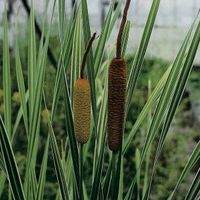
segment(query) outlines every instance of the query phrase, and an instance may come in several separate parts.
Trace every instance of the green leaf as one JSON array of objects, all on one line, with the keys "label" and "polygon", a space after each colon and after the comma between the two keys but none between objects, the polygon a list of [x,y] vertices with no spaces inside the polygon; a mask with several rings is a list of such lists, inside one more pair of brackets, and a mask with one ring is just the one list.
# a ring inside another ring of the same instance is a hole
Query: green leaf
[{"label": "green leaf", "polygon": [[62,198],[63,200],[67,200],[69,199],[68,190],[67,184],[65,180],[65,174],[63,169],[62,166],[60,154],[58,148],[57,141],[56,143],[55,133],[54,133],[51,121],[49,119],[48,127],[49,125],[50,141],[50,145],[52,150],[55,169],[56,170],[56,174],[58,181],[61,193]]},{"label": "green leaf", "polygon": [[171,98],[170,97],[175,94],[173,93],[179,94],[179,98],[183,92],[188,77],[192,67],[192,65],[196,52],[200,39],[200,22],[195,34],[188,54],[185,60],[183,67],[184,72],[181,76],[181,80],[177,84],[180,85],[180,88],[174,89],[174,84],[175,86],[177,81],[177,77],[179,76],[182,63],[184,59],[185,54],[185,48],[183,48],[183,51],[180,51],[172,67],[172,69],[169,76],[164,88],[160,99],[155,111],[147,136],[142,153],[142,161],[143,159],[145,154],[156,135],[161,123],[168,104],[169,104]]},{"label": "green leaf", "polygon": [[137,199],[140,199],[140,176],[141,172],[140,165],[140,160],[141,158],[139,149],[136,149],[135,159],[136,167],[136,176],[137,190]]},{"label": "green leaf", "polygon": [[140,44],[135,56],[134,60],[132,64],[131,70],[129,76],[127,90],[128,90],[127,103],[127,113],[129,108],[133,94],[135,86],[136,86],[137,80],[139,76],[144,59],[147,48],[153,28],[155,20],[158,10],[160,2],[160,0],[153,0],[153,1],[145,27],[143,33]]},{"label": "green leaf", "polygon": [[36,63],[36,46],[35,25],[34,21],[35,17],[34,10],[34,5],[33,0],[31,2],[31,10],[29,22],[29,27],[28,31],[29,35],[28,42],[29,42],[28,49],[28,80],[29,98],[29,117],[31,123],[32,121],[34,106],[35,88],[37,82],[36,81],[37,74]]},{"label": "green leaf", "polygon": [[[1,154],[0,155],[0,168],[5,174],[6,172],[6,170],[4,164],[3,158]],[[1,173],[1,175],[2,175],[2,174]]]},{"label": "green leaf", "polygon": [[97,75],[99,68],[100,67],[104,52],[105,45],[108,38],[108,35],[111,22],[113,6],[113,5],[112,3],[109,9],[109,11],[106,18],[103,29],[99,37],[99,39],[95,53],[94,57],[95,57],[94,67],[95,71],[95,76]]},{"label": "green leaf", "polygon": [[178,188],[181,183],[186,176],[191,170],[198,161],[199,161],[200,157],[200,141],[196,146],[186,164],[177,182],[173,191],[168,199],[169,200],[175,199],[174,198],[174,196],[177,191]]},{"label": "green leaf", "polygon": [[103,166],[104,157],[105,145],[106,134],[107,116],[107,109],[108,89],[108,65],[106,65],[105,71],[105,75],[102,77],[105,77],[105,83],[102,96],[103,96],[102,103],[100,109],[100,111],[97,129],[99,131],[98,134],[98,146],[96,143],[95,147],[96,155],[94,152],[94,156],[93,160],[97,160],[96,161],[97,164],[93,163],[93,180],[91,194],[90,199],[92,200],[96,200],[99,192],[101,177]]},{"label": "green leaf", "polygon": [[73,165],[75,176],[76,184],[74,185],[78,186],[77,192],[78,191],[80,191],[80,187],[79,182],[80,184],[79,175],[79,162],[78,158],[79,158],[78,154],[78,150],[76,141],[75,137],[74,128],[72,112],[71,103],[69,93],[67,80],[65,72],[63,67],[64,85],[64,91],[65,103],[64,101],[65,109],[66,124],[67,130],[67,136],[69,137],[69,141],[71,153],[72,155]]},{"label": "green leaf", "polygon": [[58,3],[58,14],[59,28],[59,36],[61,40],[60,43],[64,37],[63,36],[64,30],[64,26],[65,12],[65,0],[59,0]]},{"label": "green leaf", "polygon": [[[87,62],[87,70],[88,78],[90,83],[91,93],[92,110],[93,112],[94,124],[95,132],[97,132],[96,128],[97,124],[97,116],[96,99],[96,90],[95,81],[94,64],[94,60],[92,47],[91,50],[89,52]],[[82,19],[83,30],[85,49],[86,47],[88,42],[91,37],[91,32],[90,27],[89,16],[88,11],[87,0],[82,0],[82,7],[81,5],[82,11],[82,15],[83,21]]]},{"label": "green leaf", "polygon": [[160,95],[164,85],[165,84],[169,74],[172,66],[170,66],[160,80],[157,84],[155,88],[149,98],[142,110],[137,118],[137,119],[128,136],[125,140],[123,148],[123,153],[125,153],[126,152],[134,137],[136,133],[136,132],[139,128],[142,123],[147,116],[149,112],[149,111],[156,102]]},{"label": "green leaf", "polygon": [[127,47],[129,36],[130,29],[131,23],[130,21],[127,21],[123,32],[122,39],[122,55],[124,58]]},{"label": "green leaf", "polygon": [[82,39],[81,28],[81,10],[79,6],[77,16],[75,22],[75,27],[73,37],[73,42],[71,56],[71,63],[70,80],[70,92],[71,98],[73,101],[73,92],[75,81],[80,78],[80,69],[82,58],[82,42],[81,37]]},{"label": "green leaf", "polygon": [[[149,182],[148,191],[145,196],[145,199],[148,199],[150,194],[151,183],[152,181],[155,168],[157,161],[162,149],[168,130],[169,127],[175,113],[176,107],[177,109],[178,103],[174,100],[177,98],[181,98],[181,94],[177,92],[178,88],[178,83],[184,78],[183,74],[185,70],[187,70],[184,65],[183,61],[187,62],[189,60],[184,60],[185,58],[185,53],[188,46],[191,35],[193,29],[195,24],[195,20],[190,29],[183,43],[182,47],[181,47],[172,67],[173,67],[170,73],[167,81],[164,88],[154,116],[152,121],[152,125],[155,122],[154,119],[159,118],[159,120],[163,120],[162,119],[161,115],[160,118],[156,114],[156,112],[159,112],[158,108],[160,103],[161,105],[165,100],[165,105],[170,104],[166,119],[164,122],[163,130],[162,131],[159,138],[159,141],[154,162],[153,167],[151,178]],[[160,107],[160,112],[165,112],[166,109],[167,111],[167,106],[162,107],[164,108]],[[160,122],[156,125],[159,127]],[[172,95],[174,99],[170,98]],[[157,131],[155,130],[154,134]],[[165,99],[164,95],[166,95]]]},{"label": "green leaf", "polygon": [[11,85],[10,66],[10,58],[9,51],[8,32],[8,25],[6,8],[6,4],[5,2],[5,6],[3,18],[3,95],[4,93],[3,97],[4,107],[5,105],[4,117],[5,125],[9,135],[10,138],[11,134]]},{"label": "green leaf", "polygon": [[[27,106],[26,104],[27,102],[25,86],[24,78],[22,70],[21,62],[19,52],[18,41],[15,48],[16,70],[16,72],[18,87],[19,89],[20,99],[22,111],[24,122],[24,124],[26,129],[27,137],[28,135],[28,117]],[[20,120],[20,117],[19,118]]]},{"label": "green leaf", "polygon": [[49,134],[47,139],[45,148],[43,156],[43,160],[41,166],[39,178],[38,183],[36,198],[36,200],[43,200],[44,192],[45,183],[47,167],[48,156],[49,144]]},{"label": "green leaf", "polygon": [[196,198],[197,200],[198,196],[197,196],[200,190],[200,170],[199,168],[198,172],[197,172],[195,177],[186,196],[185,199],[186,200],[194,200]]},{"label": "green leaf", "polygon": [[14,155],[9,139],[7,131],[4,124],[1,115],[0,117],[0,143],[1,151],[3,156],[4,164],[6,171],[6,175],[8,179],[12,190],[13,198],[16,200],[25,200],[23,191],[22,184],[18,170]]},{"label": "green leaf", "polygon": [[110,190],[111,181],[112,169],[112,160],[110,160],[109,165],[107,170],[106,175],[104,179],[103,185],[103,189],[104,199],[108,199],[108,195]]},{"label": "green leaf", "polygon": [[61,37],[60,40],[62,43],[60,44],[61,48],[61,50],[59,58],[58,67],[56,74],[56,78],[54,88],[53,95],[52,112],[51,110],[52,115],[52,119],[53,119],[56,112],[57,105],[59,100],[60,94],[61,89],[63,81],[63,75],[62,70],[63,72],[63,66],[65,66],[65,70],[67,70],[70,65],[71,58],[71,54],[73,39],[74,30],[75,26],[73,22],[74,22],[74,18],[76,17],[76,12],[75,10],[67,26],[66,27],[66,31],[64,37],[64,42]]}]

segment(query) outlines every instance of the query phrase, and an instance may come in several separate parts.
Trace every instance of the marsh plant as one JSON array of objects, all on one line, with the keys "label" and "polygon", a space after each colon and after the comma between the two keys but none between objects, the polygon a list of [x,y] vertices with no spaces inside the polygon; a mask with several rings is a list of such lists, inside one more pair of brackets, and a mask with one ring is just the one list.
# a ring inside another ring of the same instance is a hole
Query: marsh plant
[{"label": "marsh plant", "polygon": [[[135,5],[129,1],[119,0],[117,5],[115,1],[110,1],[110,5],[102,30],[95,35],[91,29],[87,3],[91,1],[83,0],[77,1],[70,15],[65,9],[65,0],[55,0],[50,19],[47,20],[48,0],[41,27],[42,33],[38,38],[35,25],[34,1],[32,0],[28,24],[28,43],[27,60],[25,66],[22,65],[22,54],[26,53],[19,50],[19,38],[20,30],[16,19],[15,30],[16,34],[14,47],[15,59],[14,68],[10,63],[7,16],[5,11],[3,21],[3,102],[4,108],[0,118],[0,198],[5,198],[19,200],[35,200],[50,199],[47,191],[49,163],[53,159],[52,170],[55,174],[54,193],[53,199],[61,200],[112,199],[112,200],[151,199],[152,189],[152,184],[156,175],[155,171],[164,147],[170,126],[182,96],[191,71],[200,40],[200,19],[198,13],[186,35],[174,60],[169,66],[154,88],[149,89],[148,99],[130,130],[125,134],[125,126],[143,63],[159,8],[160,0],[153,0],[136,52],[132,52],[133,59],[128,70],[126,63],[126,49],[129,44],[129,37],[135,37],[129,34],[131,23],[128,19],[128,7]],[[197,143],[173,186],[166,199],[178,199],[180,188],[200,159],[200,143]],[[51,43],[52,21],[56,10],[58,14],[57,27],[59,52],[53,65],[48,65],[52,60],[50,51]],[[184,196],[185,200],[197,200],[200,187],[200,172],[197,168],[190,186]],[[25,166],[22,170],[14,148],[20,139],[22,126],[24,130]],[[14,116],[12,112],[12,77],[11,68],[15,71],[20,105]],[[118,34],[111,50],[107,49],[107,44],[121,11],[123,14]],[[55,70],[55,74],[53,91],[51,96],[45,88],[46,75],[53,66]],[[143,124],[147,124],[148,128],[145,132],[145,138],[138,147],[132,145],[135,138]],[[61,111],[64,116],[65,128],[61,143],[58,130],[56,120]],[[132,158],[128,164],[134,166],[134,172],[127,180],[125,170],[127,164],[124,160],[127,151]],[[44,128],[41,124],[41,115],[46,117],[46,134],[41,134]],[[38,162],[38,155],[42,155],[42,161]],[[116,55],[114,55],[112,49],[116,49]],[[41,144],[46,144],[42,149]],[[129,152],[135,152],[132,156]]]}]

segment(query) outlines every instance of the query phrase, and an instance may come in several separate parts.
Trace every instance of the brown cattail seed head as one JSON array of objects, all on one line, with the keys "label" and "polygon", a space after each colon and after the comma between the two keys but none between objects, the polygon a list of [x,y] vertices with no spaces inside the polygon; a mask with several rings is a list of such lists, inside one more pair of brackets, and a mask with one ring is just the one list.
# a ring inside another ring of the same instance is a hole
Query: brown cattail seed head
[{"label": "brown cattail seed head", "polygon": [[90,98],[90,88],[89,81],[85,79],[79,79],[75,82],[74,93],[73,101],[74,119],[74,123],[75,133],[76,139],[79,143],[84,144],[88,141],[89,137],[90,125],[90,103],[91,105]]},{"label": "brown cattail seed head", "polygon": [[126,64],[123,58],[117,59],[116,58],[112,60],[109,70],[108,91],[108,143],[110,150],[115,151],[119,150],[122,143],[122,137],[124,124],[125,110],[126,88],[127,73],[127,69]]}]

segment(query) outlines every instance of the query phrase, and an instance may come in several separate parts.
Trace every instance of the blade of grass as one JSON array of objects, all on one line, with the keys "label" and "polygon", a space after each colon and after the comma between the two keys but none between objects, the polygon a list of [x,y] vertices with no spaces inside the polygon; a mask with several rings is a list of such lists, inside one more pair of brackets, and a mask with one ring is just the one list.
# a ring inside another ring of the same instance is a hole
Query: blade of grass
[{"label": "blade of grass", "polygon": [[58,3],[58,15],[59,31],[59,38],[62,40],[60,41],[61,43],[64,37],[63,35],[64,33],[64,27],[65,11],[65,0],[59,0]]},{"label": "blade of grass", "polygon": [[108,34],[111,22],[112,17],[113,3],[112,3],[109,9],[109,11],[106,18],[103,29],[99,37],[99,39],[95,53],[95,60],[94,64],[95,76],[96,78],[102,59],[104,54],[105,44],[107,40],[108,36]]},{"label": "blade of grass", "polygon": [[5,125],[9,135],[10,138],[11,136],[11,128],[12,130],[11,123],[11,85],[10,66],[10,58],[9,51],[8,26],[7,15],[6,6],[6,2],[5,5],[3,17],[3,95],[4,93],[3,97],[4,107],[5,105],[4,117]]},{"label": "blade of grass", "polygon": [[169,200],[171,200],[175,198],[175,196],[174,196],[177,191],[178,188],[181,183],[184,179],[186,175],[190,172],[193,167],[197,162],[198,160],[199,162],[200,156],[200,141],[196,146],[186,164],[177,182],[176,183],[175,187],[170,196],[168,199]]},{"label": "blade of grass", "polygon": [[[25,127],[27,136],[28,139],[28,119],[27,104],[26,104],[27,102],[25,86],[24,78],[22,70],[21,62],[19,52],[18,42],[15,43],[17,43],[15,49],[16,68],[16,72],[18,87],[19,89],[20,99],[22,111],[24,122]],[[20,120],[20,117],[19,118]]]},{"label": "blade of grass", "polygon": [[52,125],[51,121],[49,119],[48,127],[49,125],[49,131],[51,140],[50,141],[50,145],[52,150],[55,169],[56,170],[56,174],[58,181],[61,193],[62,199],[65,200],[69,200],[68,189],[65,179],[65,175],[64,171],[62,167],[61,158],[59,152],[58,147]]},{"label": "blade of grass", "polygon": [[[18,111],[17,116],[13,127],[12,138],[13,141],[13,137],[14,139],[16,132],[17,134],[17,128],[19,127],[20,121],[23,115],[22,107],[21,105]],[[27,106],[28,99],[28,95],[29,97],[28,90],[25,95],[26,103]]]},{"label": "blade of grass", "polygon": [[136,133],[136,132],[147,115],[148,115],[149,111],[156,102],[160,95],[164,85],[171,70],[172,66],[170,66],[160,80],[153,91],[145,105],[137,118],[137,119],[128,136],[125,140],[123,148],[123,154],[126,153],[127,150]]},{"label": "blade of grass", "polygon": [[116,8],[114,11],[114,5],[113,7],[114,13],[109,27],[108,36],[109,37],[114,27],[115,23],[119,17],[120,15],[121,9],[125,0],[120,0],[116,3],[118,3]]},{"label": "blade of grass", "polygon": [[45,181],[46,177],[47,165],[48,158],[49,142],[49,135],[48,135],[45,148],[43,156],[43,160],[41,166],[39,178],[38,183],[37,191],[36,196],[36,200],[43,200],[44,193]]},{"label": "blade of grass", "polygon": [[65,72],[64,67],[62,67],[63,71],[64,81],[64,95],[65,99],[64,103],[65,107],[66,125],[67,131],[67,135],[69,138],[70,149],[71,151],[73,163],[73,167],[76,180],[76,184],[75,184],[77,188],[77,192],[80,191],[80,187],[79,182],[80,184],[79,177],[79,169],[78,154],[78,150],[76,141],[75,137],[73,121],[72,112],[71,103],[69,93],[67,80]]},{"label": "blade of grass", "polygon": [[1,154],[0,157],[0,168],[6,175],[6,169],[5,168],[3,158]]},{"label": "blade of grass", "polygon": [[137,191],[137,199],[139,200],[140,198],[140,176],[141,172],[140,167],[140,159],[141,155],[140,157],[140,152],[138,148],[137,147],[135,156],[136,170],[136,177]]},{"label": "blade of grass", "polygon": [[33,0],[31,2],[31,10],[29,22],[29,30],[28,28],[29,34],[28,33],[29,37],[28,39],[29,41],[28,50],[28,80],[29,98],[29,114],[30,124],[32,121],[32,114],[34,109],[33,104],[34,106],[34,100],[35,94],[34,94],[36,82],[37,73],[36,72],[36,45],[35,30],[34,17],[35,19],[34,9],[34,5]]},{"label": "blade of grass", "polygon": [[[142,197],[143,199],[148,188],[149,176],[150,166],[151,162],[151,158],[152,148],[153,144],[151,144],[148,152],[145,159],[145,171],[143,186],[142,193]],[[147,127],[149,127],[150,124],[152,120],[152,112],[153,108],[149,110],[148,115]],[[150,79],[148,82],[148,97],[152,94],[152,90],[151,81]]]},{"label": "blade of grass", "polygon": [[200,190],[200,167],[198,171],[199,172],[197,172],[195,177],[186,196],[185,199],[186,200],[194,200],[196,197],[196,200],[198,196],[197,196]]},{"label": "blade of grass", "polygon": [[65,66],[65,70],[67,70],[70,65],[71,58],[71,54],[73,38],[74,30],[75,26],[74,19],[76,16],[76,10],[74,10],[74,11],[67,26],[66,25],[66,30],[64,38],[64,39],[63,43],[61,38],[60,40],[62,43],[60,44],[61,48],[61,50],[58,64],[58,68],[56,73],[56,77],[53,95],[52,110],[51,108],[52,118],[53,119],[56,112],[57,105],[60,97],[60,92],[62,87],[63,77],[63,71],[62,66]]},{"label": "blade of grass", "polygon": [[157,14],[160,2],[160,0],[153,0],[153,1],[145,27],[143,33],[139,47],[137,51],[133,62],[132,65],[128,80],[127,91],[127,113],[129,108],[133,94],[135,86],[136,86],[137,80],[139,76],[144,59],[149,41],[150,39]]},{"label": "blade of grass", "polygon": [[0,144],[2,155],[3,155],[4,165],[6,169],[6,175],[9,181],[12,191],[13,196],[15,200],[25,200],[23,191],[22,184],[18,170],[15,159],[14,155],[9,139],[7,131],[4,124],[1,115],[0,118]]},{"label": "blade of grass", "polygon": [[[97,162],[96,167],[93,163],[93,180],[91,194],[90,199],[92,200],[96,200],[99,192],[101,178],[103,166],[104,157],[105,145],[106,134],[107,116],[107,108],[108,90],[108,64],[107,67],[105,69],[105,83],[103,93],[102,105],[101,103],[99,118],[97,130],[99,130],[99,149],[96,149],[97,153],[94,158],[95,160],[96,158]],[[94,147],[97,148],[97,147],[98,146]]]},{"label": "blade of grass", "polygon": [[[173,98],[173,100],[171,100],[169,108],[166,119],[164,122],[163,128],[159,138],[158,146],[157,147],[156,154],[153,166],[151,177],[149,183],[148,190],[144,198],[144,199],[148,199],[150,194],[151,185],[155,169],[158,158],[161,153],[166,136],[172,120],[174,115],[177,108],[182,95],[184,89],[183,87],[181,92],[177,92],[179,91],[178,86],[181,81],[182,83],[182,79],[184,79],[184,71],[187,70],[186,65],[183,63],[179,63],[179,60],[184,60],[186,49],[186,48],[189,44],[189,42],[191,35],[193,29],[197,18],[196,18],[191,26],[191,27],[184,41],[182,46],[174,63],[174,67],[169,77],[169,79],[168,83],[170,83],[170,78],[172,81],[173,77],[171,76],[174,76],[175,83],[174,84],[172,83],[171,87],[175,88],[174,91],[177,91],[173,94],[172,92]],[[185,59],[185,63],[189,62],[187,61],[189,60]],[[189,55],[187,52],[187,56]],[[192,66],[193,65],[189,66],[192,67]],[[187,74],[188,76],[190,75],[188,74]],[[176,100],[179,99],[179,101]]]},{"label": "blade of grass", "polygon": [[[97,124],[97,116],[96,99],[96,89],[95,82],[94,65],[94,60],[92,46],[91,49],[89,52],[87,62],[87,70],[88,78],[90,83],[91,93],[92,111],[93,111],[94,125],[95,135],[97,135],[97,128],[96,130]],[[83,27],[84,43],[85,49],[90,38],[91,38],[91,34],[89,16],[88,11],[87,0],[83,0],[81,1],[82,15],[82,19],[83,17],[82,23]]]},{"label": "blade of grass", "polygon": [[81,28],[81,11],[80,6],[78,7],[77,16],[75,22],[75,27],[74,31],[73,42],[71,56],[71,62],[70,79],[70,93],[72,101],[73,103],[73,98],[72,100],[73,94],[74,84],[76,80],[80,77],[80,67],[82,59],[82,42],[81,37],[82,39]]},{"label": "blade of grass", "polygon": [[[51,14],[50,24],[47,29],[46,39],[47,40],[43,41],[43,35],[41,38],[40,43],[40,47],[39,52],[43,55],[39,55],[37,65],[38,63],[38,69],[39,70],[35,69],[35,73],[36,73],[34,78],[36,82],[33,88],[33,86],[32,86],[34,96],[33,97],[33,105],[31,105],[34,109],[30,111],[30,115],[29,119],[31,119],[29,128],[29,132],[30,136],[28,141],[27,158],[27,162],[25,176],[25,182],[24,186],[25,190],[25,193],[27,197],[33,191],[29,191],[38,187],[34,185],[31,184],[35,182],[35,181],[31,179],[35,176],[35,170],[36,160],[39,142],[39,138],[40,118],[41,107],[42,93],[44,80],[46,68],[47,54],[48,46],[49,42],[50,30],[51,25],[55,7],[55,2],[54,0],[52,15]],[[30,30],[33,30],[34,23],[33,19],[30,24]],[[32,57],[31,62],[34,63],[34,57]],[[31,82],[30,80],[30,84],[34,84]],[[33,40],[34,44],[35,40]],[[33,49],[30,51],[34,51]],[[34,16],[31,17],[34,18]],[[28,175],[31,174],[31,176]]]},{"label": "blade of grass", "polygon": [[[179,75],[181,65],[184,59],[185,54],[183,53],[186,51],[180,51],[174,63],[171,71],[162,93],[161,97],[155,111],[147,136],[144,146],[142,154],[142,160],[155,136],[160,125],[164,115],[162,114],[166,112],[166,106],[169,104],[170,100],[169,96],[170,97],[174,94],[175,90],[174,89],[174,84],[175,86],[177,80],[177,76]],[[196,33],[194,36],[189,52],[185,60],[185,63],[183,67],[186,71],[184,72],[188,74],[189,76],[189,72],[191,69],[193,60],[199,43],[200,38],[198,34],[200,35],[200,24],[199,22],[199,27],[197,28]],[[183,78],[181,82],[183,87],[180,88],[182,93],[184,91],[184,87],[187,81],[188,76],[184,78]],[[181,93],[176,90],[176,93]]]},{"label": "blade of grass", "polygon": [[129,36],[130,28],[131,24],[129,20],[126,22],[126,24],[123,32],[122,39],[122,55],[124,58],[125,54],[127,47]]},{"label": "blade of grass", "polygon": [[[190,73],[191,67],[192,69],[192,63],[191,63],[189,71],[187,66],[186,68],[187,62],[187,61],[192,62],[186,59],[185,62],[182,68],[181,69],[180,75],[177,81],[176,92],[173,97],[173,101],[171,101],[167,115],[168,116],[165,121],[164,124],[164,126],[161,135],[162,136],[160,139],[158,147],[158,152],[161,153],[162,148],[168,131],[173,118],[175,114],[177,108],[180,102],[184,89],[186,83]],[[189,31],[183,44],[183,46],[186,45],[188,45],[191,34],[199,15],[199,12],[191,27]],[[189,54],[186,55],[189,56]],[[184,84],[181,84],[182,83]]]},{"label": "blade of grass", "polygon": [[108,199],[108,195],[110,190],[111,181],[112,169],[112,160],[110,160],[109,165],[107,170],[106,175],[104,179],[103,185],[103,189],[104,199]]}]

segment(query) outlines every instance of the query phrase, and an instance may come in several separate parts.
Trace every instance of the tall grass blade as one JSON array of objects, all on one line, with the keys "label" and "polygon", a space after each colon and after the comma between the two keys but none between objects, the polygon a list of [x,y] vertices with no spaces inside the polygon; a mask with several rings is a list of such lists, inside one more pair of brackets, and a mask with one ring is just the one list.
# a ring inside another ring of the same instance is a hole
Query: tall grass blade
[{"label": "tall grass blade", "polygon": [[159,97],[161,94],[161,92],[171,70],[171,67],[173,66],[170,66],[160,80],[157,84],[155,88],[149,98],[142,110],[137,118],[137,119],[128,136],[125,140],[123,148],[123,155],[126,152],[134,137],[136,133],[136,132],[144,120],[147,115],[148,115],[149,111],[156,102],[156,101]]},{"label": "tall grass blade", "polygon": [[[92,108],[94,121],[95,127],[94,125],[95,131],[96,132],[97,132],[96,128],[97,124],[97,116],[96,99],[96,90],[95,81],[94,64],[94,60],[92,46],[91,49],[89,52],[87,62],[87,71],[89,82],[90,82],[91,94]],[[89,16],[88,11],[87,0],[82,0],[81,2],[82,14],[83,22],[82,20],[83,29],[84,43],[85,49],[90,38],[91,38],[91,34]]]},{"label": "tall grass blade", "polygon": [[29,98],[29,115],[30,123],[32,122],[33,112],[34,109],[33,104],[34,106],[35,89],[37,73],[36,64],[36,42],[35,29],[35,25],[34,21],[35,17],[34,10],[34,5],[33,0],[31,2],[31,10],[29,22],[29,27],[28,31],[29,35],[28,42],[29,42],[28,49],[28,80]]},{"label": "tall grass blade", "polygon": [[[170,80],[174,79],[175,83],[172,82],[171,87],[174,88],[174,91],[177,91],[173,94],[172,92],[173,98],[173,100],[168,101],[170,102],[169,111],[168,109],[166,120],[164,120],[164,123],[162,131],[160,135],[155,158],[152,171],[151,177],[149,183],[148,190],[145,196],[145,200],[149,198],[152,180],[158,158],[162,150],[163,145],[168,131],[169,127],[174,116],[176,110],[178,106],[179,102],[176,101],[177,97],[180,101],[182,95],[181,94],[177,92],[178,88],[178,85],[184,77],[183,74],[185,70],[188,70],[184,67],[184,63],[178,63],[184,60],[185,56],[186,49],[189,44],[190,39],[191,35],[193,29],[197,18],[196,18],[189,31],[185,39],[181,48],[175,61],[173,67],[174,67],[170,74],[170,75],[166,84],[166,87],[168,82],[170,84],[171,81]],[[187,62],[187,60],[184,61]]]},{"label": "tall grass blade", "polygon": [[126,23],[123,33],[122,38],[122,57],[126,56],[125,55],[125,54],[127,47],[129,36],[129,35],[131,24],[132,23],[128,20]]},{"label": "tall grass blade", "polygon": [[6,175],[6,169],[5,168],[3,158],[1,154],[0,157],[0,168]]},{"label": "tall grass blade", "polygon": [[65,72],[64,67],[62,67],[63,71],[64,81],[64,94],[65,100],[64,104],[65,108],[66,124],[67,130],[67,136],[69,137],[69,141],[71,153],[72,154],[73,166],[75,177],[76,182],[75,185],[78,193],[79,190],[80,192],[80,187],[79,182],[80,184],[79,175],[79,162],[78,158],[79,158],[78,154],[78,150],[76,141],[75,137],[73,120],[71,103],[69,93],[67,80]]},{"label": "tall grass blade", "polygon": [[61,42],[60,40],[61,43],[64,38],[64,34],[63,36],[64,32],[64,28],[65,12],[65,0],[59,0],[58,3],[58,13],[59,29],[59,36],[61,40]]},{"label": "tall grass blade", "polygon": [[133,94],[135,86],[136,86],[137,80],[139,76],[144,59],[147,48],[153,28],[156,16],[157,16],[158,8],[159,8],[160,0],[153,0],[153,1],[149,14],[144,30],[139,47],[136,53],[134,60],[132,64],[131,70],[129,76],[127,90],[128,90],[127,95],[128,93],[127,100],[127,111],[128,111]]},{"label": "tall grass blade", "polygon": [[60,154],[58,148],[57,141],[56,143],[55,133],[54,133],[51,121],[49,119],[48,127],[49,125],[49,131],[51,140],[50,141],[50,145],[52,150],[54,163],[55,168],[56,172],[56,174],[58,181],[61,193],[62,199],[65,200],[69,200],[68,188],[66,183],[64,169],[63,171],[61,160]]},{"label": "tall grass blade", "polygon": [[[117,6],[114,11],[114,4],[113,7],[114,12],[113,10],[114,13],[109,27],[108,36],[109,37],[113,29],[116,22],[120,15],[121,9],[123,5],[123,3],[126,1],[124,0],[120,0],[117,2]],[[114,0],[113,2],[115,3]]]},{"label": "tall grass blade", "polygon": [[5,105],[4,117],[5,125],[8,132],[10,138],[12,132],[11,131],[11,109],[11,85],[10,66],[10,58],[9,51],[8,26],[7,16],[6,7],[6,2],[3,16],[3,93],[4,93],[3,97],[4,107]]},{"label": "tall grass blade", "polygon": [[7,131],[4,124],[1,115],[0,117],[0,143],[1,151],[3,156],[4,164],[6,171],[6,175],[9,181],[14,199],[17,200],[25,200],[22,185],[21,179],[19,174],[15,159],[14,155],[9,139]]},{"label": "tall grass blade", "polygon": [[81,37],[82,39],[81,24],[81,10],[79,5],[77,16],[75,20],[75,27],[73,37],[73,42],[71,56],[71,60],[70,83],[70,90],[71,100],[73,96],[73,94],[74,84],[77,79],[80,78],[80,67],[82,59],[82,42]]},{"label": "tall grass blade", "polygon": [[36,200],[43,200],[44,195],[44,191],[46,178],[47,164],[48,158],[49,142],[49,134],[48,136],[44,152],[43,159],[41,166],[39,178],[38,183],[37,191],[36,196]]},{"label": "tall grass blade", "polygon": [[177,182],[174,189],[171,194],[169,198],[167,199],[170,200],[171,200],[175,198],[175,196],[174,196],[177,191],[177,190],[179,186],[186,176],[191,170],[198,161],[199,161],[200,157],[200,141],[196,146],[187,162]]},{"label": "tall grass blade", "polygon": [[104,52],[105,46],[108,36],[110,26],[112,17],[113,4],[111,4],[111,5],[108,12],[104,25],[103,29],[99,37],[99,39],[95,53],[94,57],[95,57],[94,67],[95,73],[95,77],[96,77],[99,70],[99,66],[100,67]]},{"label": "tall grass blade", "polygon": [[108,91],[108,64],[105,69],[105,83],[103,93],[102,105],[101,103],[99,118],[98,125],[99,134],[98,132],[99,137],[98,139],[99,144],[100,145],[95,147],[97,152],[98,153],[94,155],[96,156],[93,158],[97,160],[96,165],[96,167],[93,163],[93,172],[94,178],[93,180],[91,194],[90,199],[92,200],[96,200],[98,195],[101,182],[101,178],[103,166],[104,157],[105,145],[106,132],[107,118],[107,109]]},{"label": "tall grass blade", "polygon": [[[155,111],[147,136],[144,146],[142,154],[142,161],[145,155],[157,132],[162,120],[164,115],[162,114],[166,112],[167,105],[170,103],[170,97],[174,94],[175,90],[174,89],[174,84],[175,86],[177,79],[177,75],[178,77],[184,58],[185,54],[183,53],[186,51],[182,50],[184,51],[180,51],[174,63],[166,84],[165,85],[164,89],[163,89],[161,97]],[[191,69],[192,65],[196,52],[200,39],[200,22],[199,25],[194,36],[193,41],[188,52],[189,52],[185,60],[185,62],[183,68],[185,72],[185,73],[181,79],[182,81],[177,84],[181,84],[182,87],[179,89],[183,89],[181,90],[176,90],[176,95],[178,92],[179,96],[184,90],[184,87],[187,81],[188,76]]]},{"label": "tall grass blade", "polygon": [[[28,137],[28,119],[27,104],[26,104],[27,102],[25,86],[24,78],[22,70],[21,62],[19,52],[18,42],[15,43],[17,43],[15,49],[16,68],[16,73],[18,86],[19,90],[21,105],[22,113],[24,121],[24,123],[27,135]],[[20,117],[19,118],[20,120]]]},{"label": "tall grass blade", "polygon": [[194,200],[195,198],[197,199],[200,189],[200,167],[198,171],[199,172],[197,172],[195,177],[186,196],[185,199],[186,200]]},{"label": "tall grass blade", "polygon": [[53,95],[52,109],[51,114],[52,112],[52,119],[53,119],[56,112],[57,105],[60,97],[60,92],[62,87],[63,79],[64,81],[63,74],[63,67],[64,65],[66,71],[70,65],[71,59],[71,54],[73,41],[73,37],[75,26],[74,19],[76,16],[76,11],[75,9],[66,28],[66,31],[64,36],[64,40],[63,42],[61,37],[60,40],[60,42],[61,50],[58,64],[58,68],[56,73],[56,77]]}]

